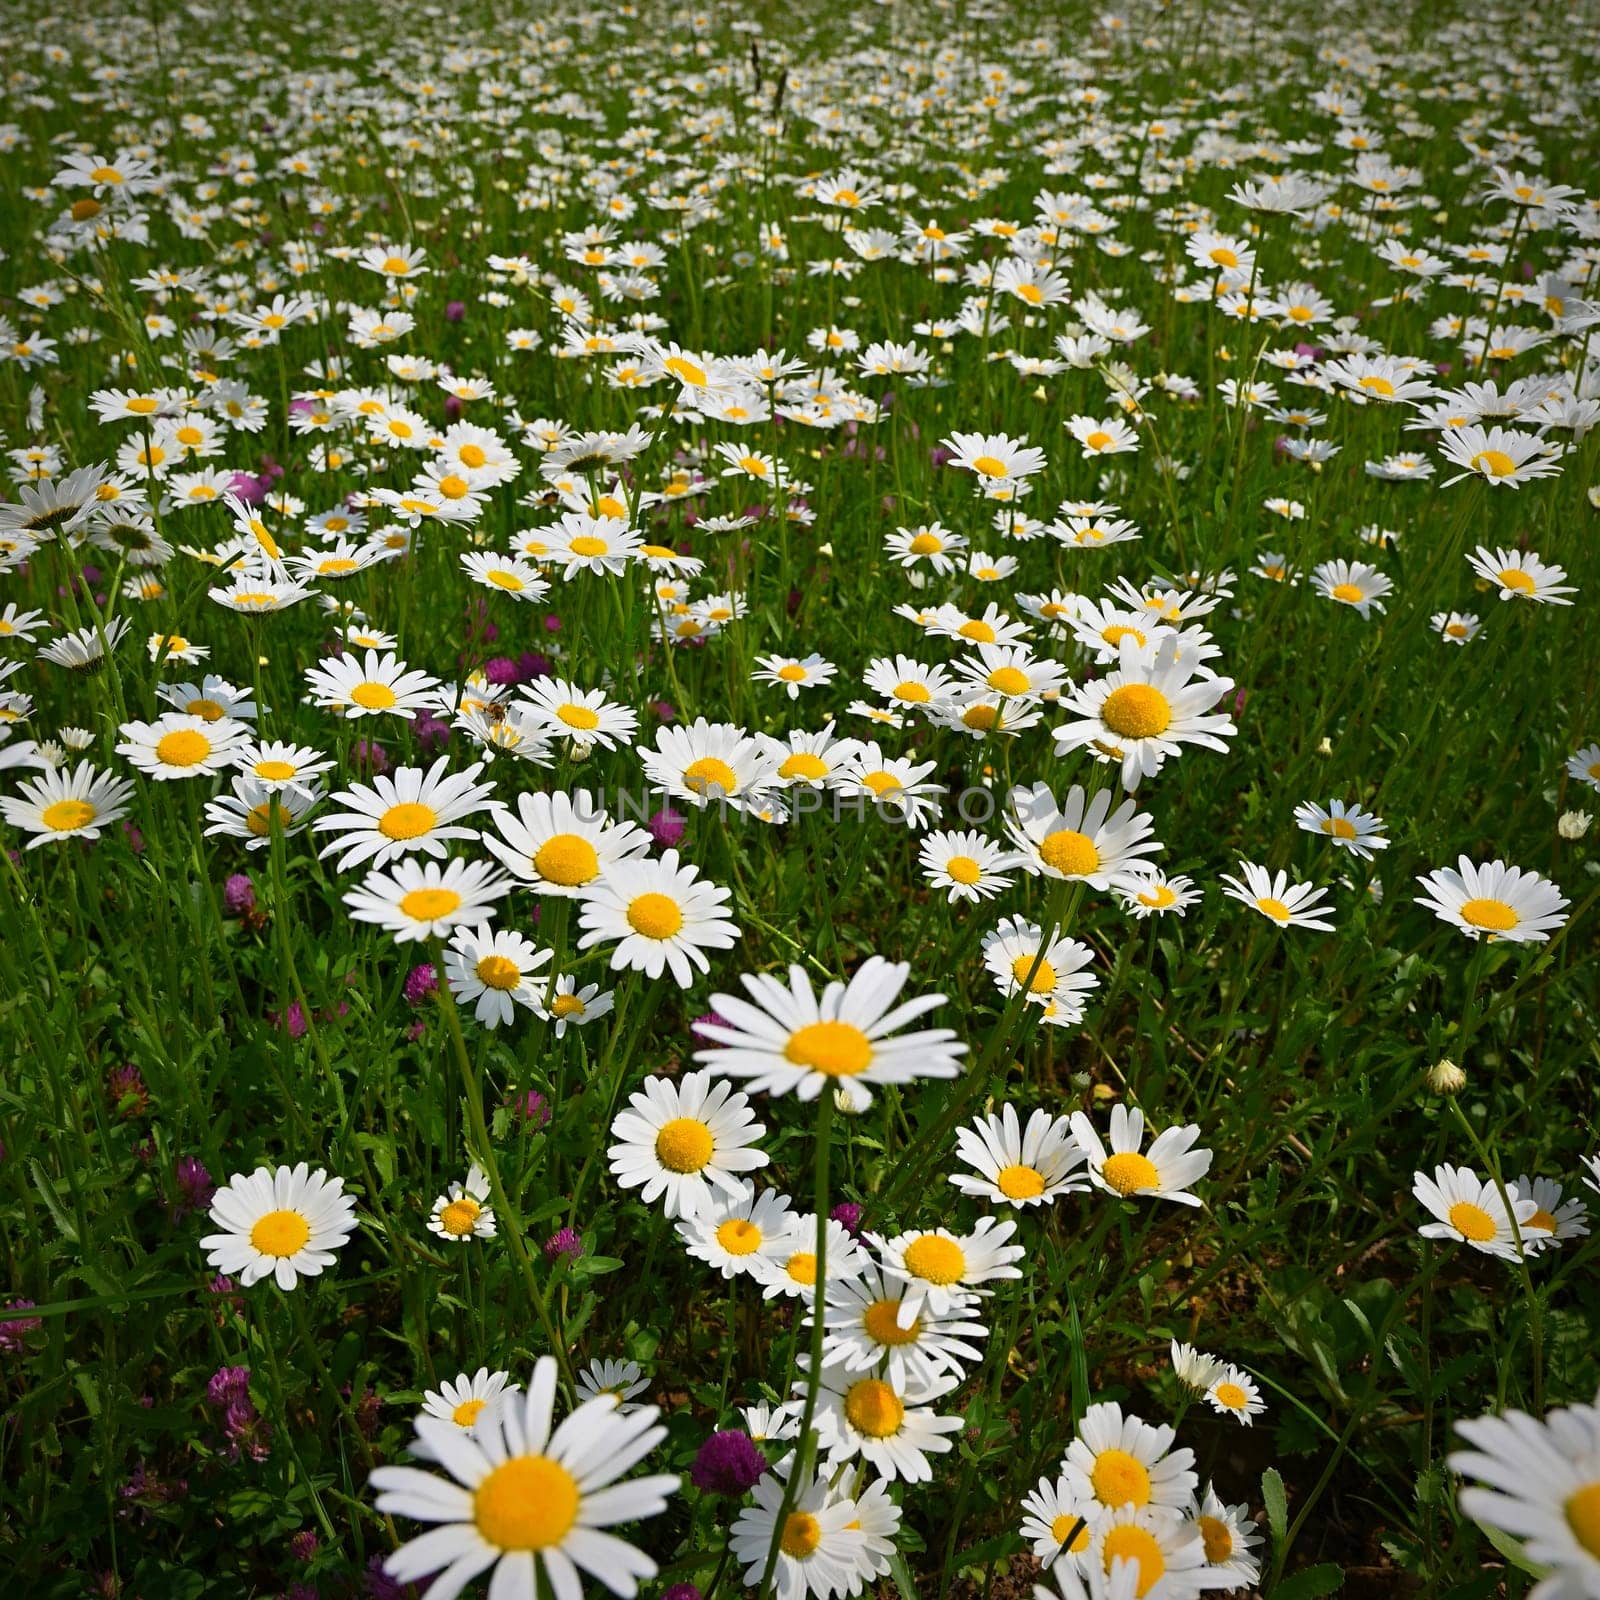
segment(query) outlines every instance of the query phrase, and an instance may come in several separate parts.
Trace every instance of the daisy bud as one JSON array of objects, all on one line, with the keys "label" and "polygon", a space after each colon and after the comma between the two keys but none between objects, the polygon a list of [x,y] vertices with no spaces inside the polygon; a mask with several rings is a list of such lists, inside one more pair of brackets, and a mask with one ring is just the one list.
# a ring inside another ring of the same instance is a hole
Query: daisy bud
[{"label": "daisy bud", "polygon": [[1431,1093],[1447,1096],[1453,1096],[1466,1086],[1467,1078],[1465,1071],[1452,1061],[1445,1058],[1434,1065],[1425,1075],[1425,1082]]},{"label": "daisy bud", "polygon": [[1593,819],[1589,813],[1579,810],[1564,812],[1558,820],[1558,833],[1563,840],[1573,841],[1582,838],[1588,830]]}]

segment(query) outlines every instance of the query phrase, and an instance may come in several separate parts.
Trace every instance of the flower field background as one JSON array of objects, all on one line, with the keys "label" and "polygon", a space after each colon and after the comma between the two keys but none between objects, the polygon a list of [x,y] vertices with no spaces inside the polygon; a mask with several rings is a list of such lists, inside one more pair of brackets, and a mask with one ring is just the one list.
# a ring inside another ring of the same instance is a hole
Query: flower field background
[{"label": "flower field background", "polygon": [[0,1194],[0,1566],[18,1596],[541,1596],[1183,1600],[1212,1589],[1270,1596],[1600,1597],[1594,799],[1600,787],[1600,340],[1600,13],[1485,4],[551,7],[37,6],[5,13],[7,99],[0,113]]}]

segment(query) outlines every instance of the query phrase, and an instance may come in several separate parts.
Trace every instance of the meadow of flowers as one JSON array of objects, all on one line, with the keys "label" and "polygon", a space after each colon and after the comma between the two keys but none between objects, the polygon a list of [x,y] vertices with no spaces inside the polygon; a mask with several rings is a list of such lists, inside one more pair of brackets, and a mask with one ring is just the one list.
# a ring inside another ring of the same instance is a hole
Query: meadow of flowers
[{"label": "meadow of flowers", "polygon": [[1591,5],[998,3],[313,8],[11,4],[0,125],[0,1194],[0,1568],[16,1596],[734,1600],[1192,1600],[1207,1589],[1270,1596],[1600,1597],[1600,1156],[1596,1152],[1600,508],[1600,18]]}]

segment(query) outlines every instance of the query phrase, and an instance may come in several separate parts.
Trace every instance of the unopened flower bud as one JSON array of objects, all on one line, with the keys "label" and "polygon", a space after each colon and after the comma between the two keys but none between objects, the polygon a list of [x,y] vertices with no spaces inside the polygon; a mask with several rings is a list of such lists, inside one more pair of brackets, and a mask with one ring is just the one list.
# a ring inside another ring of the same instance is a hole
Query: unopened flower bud
[{"label": "unopened flower bud", "polygon": [[1466,1085],[1467,1077],[1463,1069],[1449,1059],[1442,1059],[1425,1073],[1425,1083],[1432,1093],[1447,1096],[1454,1096]]},{"label": "unopened flower bud", "polygon": [[1565,840],[1574,841],[1584,837],[1593,820],[1591,814],[1580,810],[1565,811],[1559,818],[1557,826],[1560,837]]}]

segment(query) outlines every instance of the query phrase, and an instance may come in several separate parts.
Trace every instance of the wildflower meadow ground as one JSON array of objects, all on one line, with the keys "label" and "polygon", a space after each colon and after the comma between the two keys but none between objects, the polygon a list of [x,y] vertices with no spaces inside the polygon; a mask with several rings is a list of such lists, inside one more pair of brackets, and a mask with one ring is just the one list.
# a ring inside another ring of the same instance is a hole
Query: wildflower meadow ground
[{"label": "wildflower meadow ground", "polygon": [[1600,1598],[1600,1158],[1596,1138],[1600,761],[1600,10],[1497,0],[829,3],[270,7],[255,0],[6,5],[0,161],[0,1575],[16,1600],[486,1596],[488,1600],[1196,1600],[1199,1594]]}]

